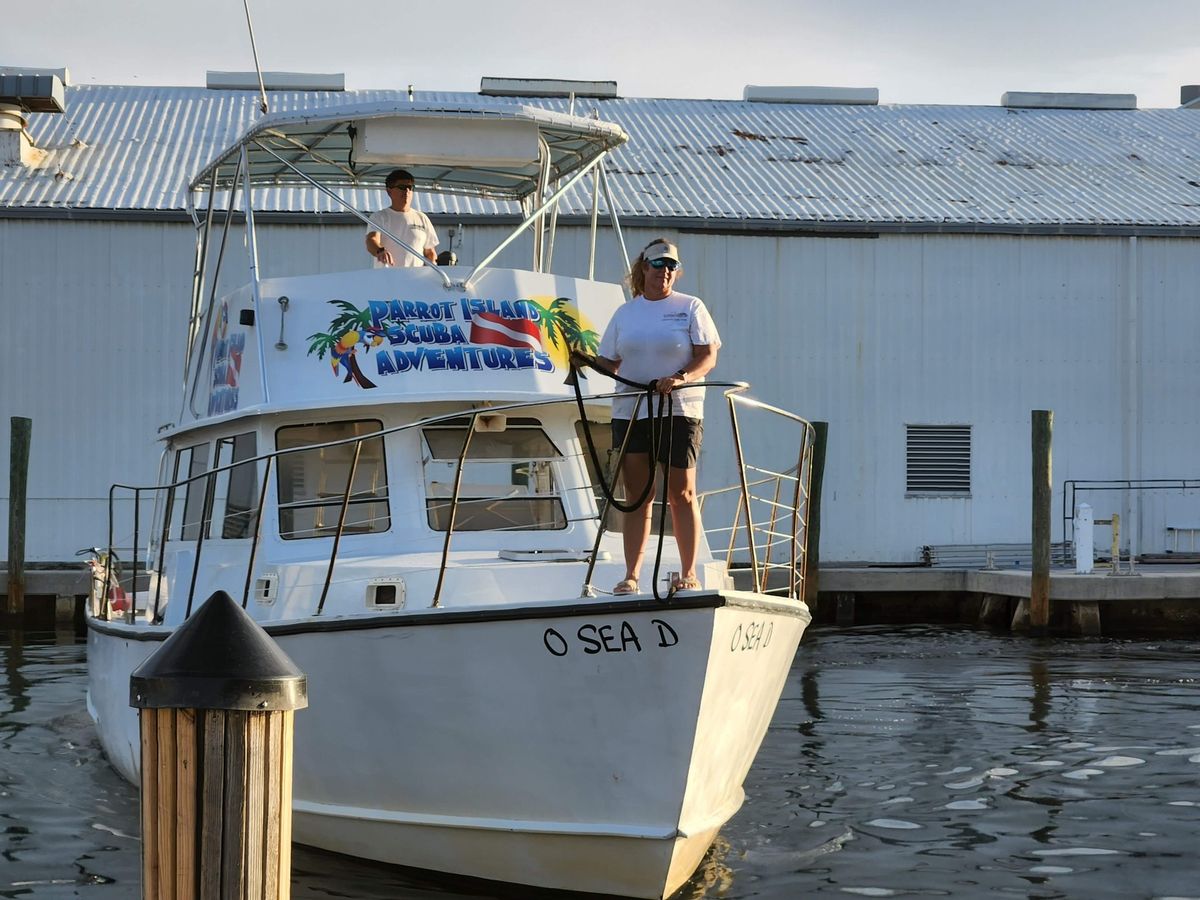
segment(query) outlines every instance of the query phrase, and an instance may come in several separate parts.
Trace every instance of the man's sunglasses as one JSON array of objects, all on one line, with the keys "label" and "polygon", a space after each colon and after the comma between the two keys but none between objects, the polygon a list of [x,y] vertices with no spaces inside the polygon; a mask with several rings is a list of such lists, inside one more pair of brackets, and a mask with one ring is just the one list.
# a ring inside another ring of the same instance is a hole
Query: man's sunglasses
[{"label": "man's sunglasses", "polygon": [[678,261],[664,258],[660,258],[647,262],[651,268],[658,270],[665,268],[669,271],[676,271],[680,265]]},{"label": "man's sunglasses", "polygon": [[412,184],[397,184],[389,186],[389,189],[395,190],[414,191],[416,187]]}]

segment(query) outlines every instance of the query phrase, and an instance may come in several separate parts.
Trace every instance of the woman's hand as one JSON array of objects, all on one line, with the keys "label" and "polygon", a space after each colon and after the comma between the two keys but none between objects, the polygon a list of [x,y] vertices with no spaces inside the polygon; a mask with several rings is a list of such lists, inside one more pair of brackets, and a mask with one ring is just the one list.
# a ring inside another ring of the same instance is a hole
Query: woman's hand
[{"label": "woman's hand", "polygon": [[680,373],[675,374],[657,379],[655,384],[657,393],[665,396],[669,394],[674,390],[686,384],[688,380]]}]

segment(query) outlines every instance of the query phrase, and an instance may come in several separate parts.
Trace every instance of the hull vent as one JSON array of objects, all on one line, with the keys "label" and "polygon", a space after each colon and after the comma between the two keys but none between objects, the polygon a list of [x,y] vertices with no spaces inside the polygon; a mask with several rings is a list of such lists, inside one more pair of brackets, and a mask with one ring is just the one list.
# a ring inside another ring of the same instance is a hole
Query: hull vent
[{"label": "hull vent", "polygon": [[275,603],[278,592],[278,574],[271,573],[259,577],[254,581],[253,595],[256,602],[262,605],[271,605]]},{"label": "hull vent", "polygon": [[366,604],[368,608],[377,609],[401,609],[405,607],[406,593],[406,587],[402,578],[372,580],[367,586],[366,593]]}]

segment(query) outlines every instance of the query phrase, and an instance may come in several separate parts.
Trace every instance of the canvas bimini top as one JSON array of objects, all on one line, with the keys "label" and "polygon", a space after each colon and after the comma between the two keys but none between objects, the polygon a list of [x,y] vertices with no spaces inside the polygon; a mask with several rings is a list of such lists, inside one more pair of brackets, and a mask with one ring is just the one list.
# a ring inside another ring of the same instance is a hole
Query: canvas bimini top
[{"label": "canvas bimini top", "polygon": [[589,167],[596,159],[629,140],[624,130],[615,124],[515,104],[510,106],[392,102],[349,105],[264,116],[199,172],[189,185],[191,191],[232,191],[240,178],[237,170],[243,147],[251,185],[268,187],[315,184],[331,189],[360,187],[365,183],[379,183],[396,167],[407,169],[423,191],[520,201]]}]

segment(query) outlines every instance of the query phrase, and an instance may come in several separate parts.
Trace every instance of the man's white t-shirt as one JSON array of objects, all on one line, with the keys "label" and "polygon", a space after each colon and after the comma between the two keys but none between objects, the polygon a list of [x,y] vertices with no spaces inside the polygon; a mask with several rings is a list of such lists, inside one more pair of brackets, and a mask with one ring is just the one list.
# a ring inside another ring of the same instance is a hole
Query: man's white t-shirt
[{"label": "man's white t-shirt", "polygon": [[[665,299],[650,301],[639,295],[621,306],[610,321],[598,348],[599,355],[620,362],[619,374],[624,378],[641,383],[672,375],[689,364],[693,357],[693,345],[710,345],[718,348],[721,343],[716,327],[703,302],[694,296],[672,291]],[[703,418],[704,388],[679,388],[672,392],[674,414],[698,419]],[[636,402],[634,396],[613,398],[613,418],[632,419]],[[638,418],[645,418],[654,413],[644,399],[638,411]],[[636,394],[637,390],[618,383],[617,390]]]},{"label": "man's white t-shirt", "polygon": [[[419,251],[427,249],[436,249],[439,243],[439,238],[430,220],[423,212],[412,209],[401,212],[388,207],[380,210],[369,217],[369,222],[376,227],[369,227],[367,232],[379,232],[382,245],[391,253],[397,267],[416,267],[425,264],[379,229],[386,229]],[[377,258],[374,263],[375,268],[385,267]]]}]

